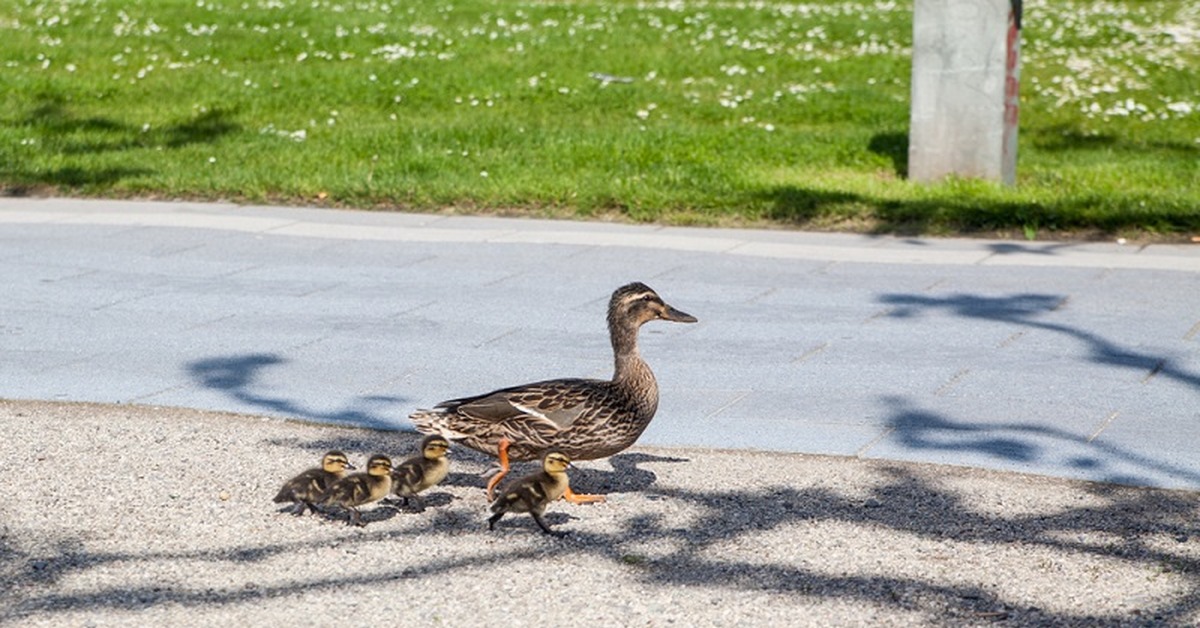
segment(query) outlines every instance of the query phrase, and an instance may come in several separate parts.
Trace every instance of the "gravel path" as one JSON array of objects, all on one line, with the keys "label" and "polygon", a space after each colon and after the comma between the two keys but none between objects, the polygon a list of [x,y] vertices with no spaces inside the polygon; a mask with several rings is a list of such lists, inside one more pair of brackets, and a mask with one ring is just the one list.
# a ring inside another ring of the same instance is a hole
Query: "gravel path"
[{"label": "gravel path", "polygon": [[543,536],[528,515],[509,515],[489,534],[480,472],[488,466],[487,458],[456,447],[450,479],[429,493],[425,512],[369,511],[366,528],[352,528],[332,519],[283,515],[271,500],[283,480],[315,463],[325,449],[342,448],[358,465],[376,451],[402,458],[414,451],[417,436],[176,408],[0,401],[0,454],[10,497],[0,508],[1,622],[20,626],[278,624],[361,625],[378,620],[401,625],[957,625],[1200,625],[1200,493],[1122,487],[962,468],[846,458],[728,451],[635,448],[606,461],[583,462],[571,475],[576,491],[608,493],[606,504],[578,506],[558,502],[546,518],[565,538]]}]

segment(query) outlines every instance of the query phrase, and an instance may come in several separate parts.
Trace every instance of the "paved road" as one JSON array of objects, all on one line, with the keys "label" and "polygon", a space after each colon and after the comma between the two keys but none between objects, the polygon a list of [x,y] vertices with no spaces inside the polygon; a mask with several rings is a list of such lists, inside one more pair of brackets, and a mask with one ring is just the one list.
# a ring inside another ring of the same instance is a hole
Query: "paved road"
[{"label": "paved road", "polygon": [[607,376],[612,368],[603,314],[609,292],[629,280],[645,281],[671,304],[700,318],[698,325],[651,323],[642,330],[642,351],[658,375],[663,394],[658,416],[640,442],[653,445],[759,449],[936,462],[1144,485],[1200,489],[1200,247],[918,239],[774,231],[722,230],[204,204],[0,198],[0,397],[168,405],[286,416],[331,423],[405,429],[412,408],[497,387],[557,376]]}]

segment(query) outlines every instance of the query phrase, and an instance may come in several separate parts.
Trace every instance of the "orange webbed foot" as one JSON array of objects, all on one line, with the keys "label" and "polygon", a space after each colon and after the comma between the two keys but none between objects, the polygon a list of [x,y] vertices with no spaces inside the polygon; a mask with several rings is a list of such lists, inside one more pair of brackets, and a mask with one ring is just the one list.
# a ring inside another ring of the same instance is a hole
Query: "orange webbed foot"
[{"label": "orange webbed foot", "polygon": [[563,495],[563,499],[573,504],[596,503],[602,503],[606,501],[606,497],[602,495],[588,494],[579,494],[575,493],[568,487]]}]

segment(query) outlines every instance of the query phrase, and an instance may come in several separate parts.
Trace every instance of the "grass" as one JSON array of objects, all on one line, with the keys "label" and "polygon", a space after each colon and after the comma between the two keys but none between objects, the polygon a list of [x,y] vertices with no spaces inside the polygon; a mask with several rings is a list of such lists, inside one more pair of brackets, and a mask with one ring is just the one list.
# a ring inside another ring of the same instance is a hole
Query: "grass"
[{"label": "grass", "polygon": [[120,2],[99,0],[0,1],[0,187],[9,193],[217,199],[428,211],[446,209],[708,225],[777,225],[909,234],[1122,235],[1175,238],[1200,232],[1200,73],[1200,8],[1191,0],[1026,2],[1018,182],[1014,189],[967,179],[923,186],[906,181],[911,51],[911,2],[563,1],[208,0]]}]

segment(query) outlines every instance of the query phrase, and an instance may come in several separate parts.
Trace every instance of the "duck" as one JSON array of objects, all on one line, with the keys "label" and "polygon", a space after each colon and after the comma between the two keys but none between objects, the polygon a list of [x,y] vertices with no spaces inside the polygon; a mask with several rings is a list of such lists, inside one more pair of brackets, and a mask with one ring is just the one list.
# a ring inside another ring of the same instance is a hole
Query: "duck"
[{"label": "duck", "polygon": [[320,467],[308,469],[286,482],[274,499],[275,503],[293,502],[291,513],[298,516],[310,511],[317,512],[315,504],[326,490],[336,481],[345,476],[347,470],[355,469],[344,452],[332,450],[323,454]]},{"label": "duck", "polygon": [[547,505],[563,497],[569,489],[569,479],[566,471],[571,465],[570,458],[559,450],[550,450],[542,458],[542,470],[518,479],[505,488],[489,507],[493,514],[488,521],[488,531],[493,530],[496,523],[508,512],[528,512],[545,534],[560,535],[549,527],[542,517]]},{"label": "duck", "polygon": [[322,505],[342,507],[350,513],[349,524],[360,527],[365,526],[358,508],[381,500],[390,493],[392,486],[392,461],[387,455],[375,454],[369,458],[366,468],[366,472],[351,474],[334,482],[322,496],[321,501]]},{"label": "duck", "polygon": [[419,493],[442,482],[448,476],[449,462],[447,455],[450,445],[449,441],[440,435],[434,434],[425,437],[420,444],[420,453],[405,460],[395,467],[392,472],[393,493],[401,499],[404,505],[408,505],[410,498],[422,503]]},{"label": "duck", "polygon": [[[657,320],[694,324],[698,319],[667,304],[652,288],[638,281],[616,288],[608,303],[607,322],[614,358],[614,374],[610,380],[573,378],[555,379],[498,389],[481,395],[443,401],[431,409],[419,409],[410,415],[410,420],[420,433],[435,434],[498,458],[499,470],[487,483],[487,499],[493,499],[493,490],[509,470],[510,461],[536,460],[552,448],[575,460],[590,460],[608,457],[631,446],[649,425],[658,408],[659,392],[654,373],[638,352],[638,334],[643,324]],[[566,499],[572,503],[603,502],[603,496],[576,494],[567,489]]]}]

